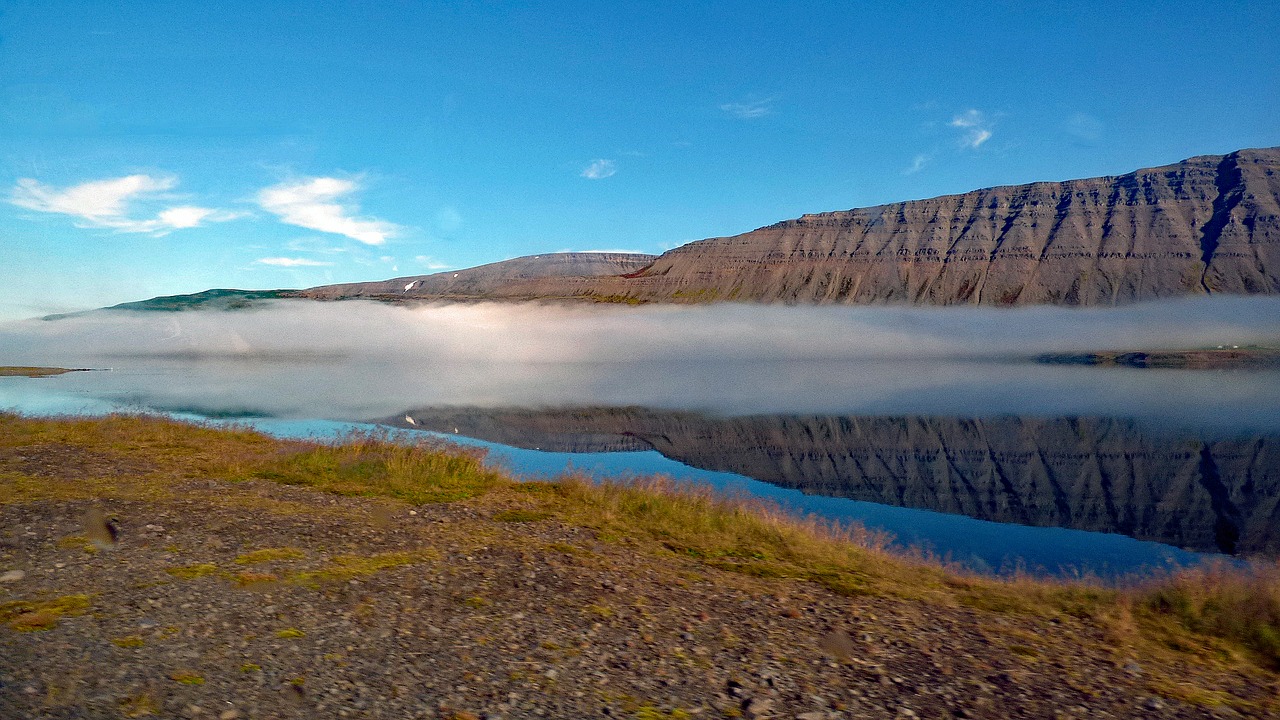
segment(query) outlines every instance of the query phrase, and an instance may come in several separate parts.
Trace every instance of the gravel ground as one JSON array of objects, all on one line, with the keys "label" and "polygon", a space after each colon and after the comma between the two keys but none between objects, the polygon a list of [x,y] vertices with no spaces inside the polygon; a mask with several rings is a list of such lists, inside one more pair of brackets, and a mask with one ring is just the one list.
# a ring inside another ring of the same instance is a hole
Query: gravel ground
[{"label": "gravel ground", "polygon": [[[1276,711],[1274,676],[1214,675],[1212,691],[1202,691],[1206,669],[1125,657],[1097,628],[1071,618],[1043,618],[879,597],[842,597],[810,583],[752,578],[599,540],[588,531],[549,520],[504,523],[480,502],[407,507],[262,482],[183,481],[168,499],[145,502],[39,502],[0,506],[0,604],[87,594],[82,612],[65,614],[49,629],[23,631],[0,625],[0,718],[172,717],[232,718],[624,718],[1169,718],[1262,717]],[[114,517],[118,540],[112,547],[99,518]],[[1184,675],[1196,683],[1170,693]]]}]

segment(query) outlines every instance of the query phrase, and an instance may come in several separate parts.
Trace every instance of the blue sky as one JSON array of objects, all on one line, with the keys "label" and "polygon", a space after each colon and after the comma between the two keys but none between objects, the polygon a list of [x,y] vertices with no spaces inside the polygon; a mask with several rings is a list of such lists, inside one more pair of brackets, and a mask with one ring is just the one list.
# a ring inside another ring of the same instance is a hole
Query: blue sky
[{"label": "blue sky", "polygon": [[623,249],[656,253],[699,238],[735,234],[798,215],[957,192],[993,185],[1109,174],[1242,148],[1280,145],[1280,2],[915,2],[514,3],[360,2],[81,2],[0,0],[0,320],[220,287],[298,287],[417,274],[557,250]]}]

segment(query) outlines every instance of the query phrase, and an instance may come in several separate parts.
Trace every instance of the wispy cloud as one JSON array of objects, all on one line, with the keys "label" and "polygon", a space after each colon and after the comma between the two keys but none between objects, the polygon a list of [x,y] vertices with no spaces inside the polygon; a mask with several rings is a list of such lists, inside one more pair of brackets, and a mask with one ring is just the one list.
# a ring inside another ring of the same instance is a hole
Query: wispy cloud
[{"label": "wispy cloud", "polygon": [[556,253],[597,253],[620,254],[650,254],[643,251],[631,249],[608,248],[588,249],[582,249],[565,248],[554,251]]},{"label": "wispy cloud", "polygon": [[283,223],[328,233],[342,235],[368,245],[381,245],[399,232],[400,227],[392,223],[374,218],[367,219],[354,217],[355,206],[342,206],[337,200],[358,190],[359,186],[352,180],[329,177],[313,177],[276,185],[259,191],[257,201],[263,209],[278,216]]},{"label": "wispy cloud", "polygon": [[752,119],[761,117],[773,113],[773,98],[761,100],[720,104],[719,109],[740,119]]},{"label": "wispy cloud", "polygon": [[976,109],[969,109],[964,113],[954,116],[948,125],[952,127],[962,130],[961,144],[965,147],[976,149],[992,138],[991,121],[985,113]]},{"label": "wispy cloud", "polygon": [[338,246],[332,246],[320,238],[308,237],[292,239],[285,246],[288,250],[296,252],[304,252],[326,254],[338,254],[347,252],[347,248]]},{"label": "wispy cloud", "polygon": [[607,159],[594,159],[580,174],[580,176],[592,180],[597,180],[607,178],[616,174],[617,170],[615,161]]},{"label": "wispy cloud", "polygon": [[452,266],[448,264],[440,262],[429,256],[423,255],[419,255],[414,258],[415,262],[429,270],[442,270],[451,268]]},{"label": "wispy cloud", "polygon": [[277,257],[260,258],[256,262],[260,264],[283,267],[315,267],[332,266],[334,263],[301,258]]},{"label": "wispy cloud", "polygon": [[1100,138],[1104,129],[1103,123],[1095,117],[1086,113],[1076,112],[1066,119],[1064,125],[1066,132],[1077,139],[1086,143],[1092,143]]},{"label": "wispy cloud", "polygon": [[77,218],[77,226],[105,228],[125,233],[149,233],[157,236],[166,235],[174,230],[198,227],[207,222],[223,222],[245,216],[244,214],[190,205],[174,206],[161,210],[154,218],[140,219],[129,216],[130,206],[140,201],[166,199],[163,194],[177,186],[179,180],[174,176],[134,175],[86,182],[61,189],[45,185],[32,178],[20,178],[11,192],[9,203],[35,211],[66,215]]},{"label": "wispy cloud", "polygon": [[928,164],[930,157],[925,154],[917,154],[914,157],[910,166],[903,170],[903,175],[909,175],[914,174],[920,171]]}]

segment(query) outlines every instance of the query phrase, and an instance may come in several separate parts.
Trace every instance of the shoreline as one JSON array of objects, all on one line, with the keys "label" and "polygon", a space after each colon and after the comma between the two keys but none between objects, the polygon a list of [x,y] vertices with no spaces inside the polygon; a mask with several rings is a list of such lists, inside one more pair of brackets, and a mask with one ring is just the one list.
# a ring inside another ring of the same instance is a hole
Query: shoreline
[{"label": "shoreline", "polygon": [[49,377],[76,372],[93,372],[99,370],[92,368],[72,368],[29,366],[0,366],[0,377],[25,377],[34,378]]},{"label": "shoreline", "polygon": [[0,573],[21,578],[0,583],[0,680],[0,710],[23,716],[52,716],[71,708],[139,715],[285,716],[362,712],[373,717],[756,717],[851,718],[1051,716],[1064,708],[1081,716],[1209,718],[1228,711],[1254,717],[1278,712],[1276,661],[1215,624],[1205,599],[1244,620],[1244,607],[1280,597],[1280,581],[1208,569],[1116,590],[1091,583],[982,578],[884,552],[872,536],[767,514],[767,509],[655,483],[598,486],[570,477],[524,484],[482,467],[477,453],[440,443],[396,447],[366,434],[331,444],[273,439],[254,432],[135,417],[39,419],[0,414],[0,526],[14,530],[0,540]]}]

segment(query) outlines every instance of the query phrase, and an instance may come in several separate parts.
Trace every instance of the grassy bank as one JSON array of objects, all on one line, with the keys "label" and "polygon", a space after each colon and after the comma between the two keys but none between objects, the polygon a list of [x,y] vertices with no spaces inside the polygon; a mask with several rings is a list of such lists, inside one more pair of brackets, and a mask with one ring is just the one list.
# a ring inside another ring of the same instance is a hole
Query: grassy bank
[{"label": "grassy bank", "polygon": [[[1027,577],[996,579],[977,576],[926,558],[886,551],[883,538],[862,529],[792,518],[762,504],[732,500],[658,479],[639,479],[630,483],[597,484],[580,477],[563,477],[550,482],[521,482],[485,466],[479,453],[432,440],[409,446],[378,435],[354,435],[332,444],[276,439],[243,428],[221,429],[150,417],[34,418],[0,413],[0,505],[63,500],[142,501],[167,498],[179,484],[194,479],[240,482],[264,480],[344,495],[375,497],[391,503],[463,503],[505,524],[556,522],[589,530],[596,539],[721,570],[786,582],[815,583],[845,596],[889,597],[941,607],[962,607],[989,614],[1081,619],[1104,629],[1111,642],[1139,656],[1266,674],[1280,672],[1280,564],[1260,564],[1247,568],[1209,567],[1119,587],[1081,581],[1052,581]],[[264,507],[264,512],[288,512],[288,507]]]}]

